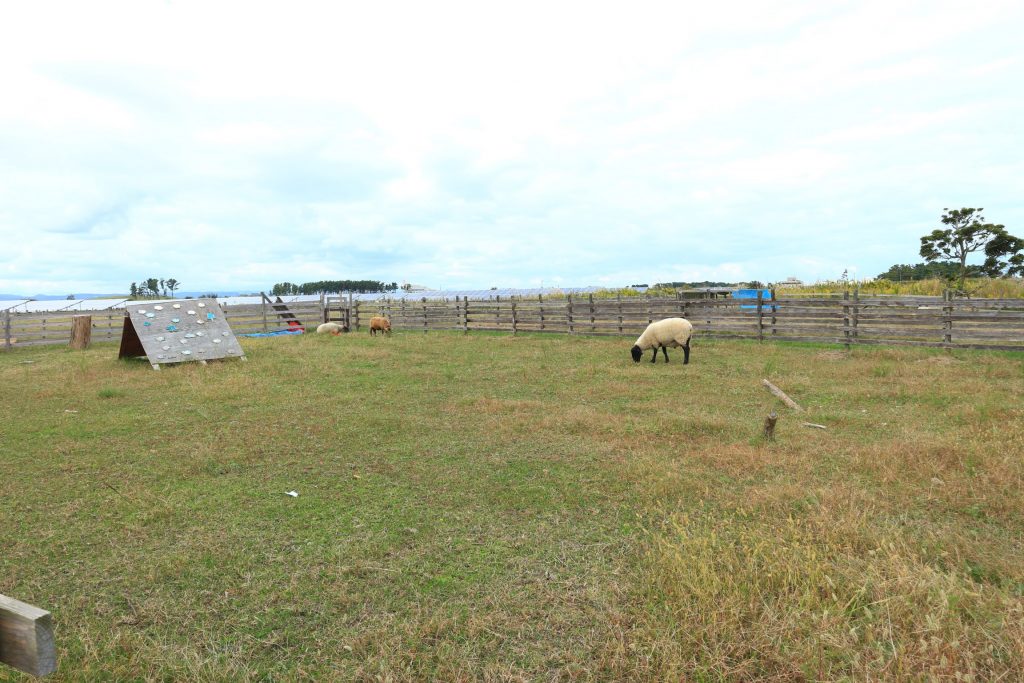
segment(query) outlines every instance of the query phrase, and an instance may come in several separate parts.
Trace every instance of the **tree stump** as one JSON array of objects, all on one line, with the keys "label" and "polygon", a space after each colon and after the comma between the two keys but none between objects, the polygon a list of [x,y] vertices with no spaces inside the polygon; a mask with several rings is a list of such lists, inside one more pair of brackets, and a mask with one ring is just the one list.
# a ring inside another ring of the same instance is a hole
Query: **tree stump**
[{"label": "tree stump", "polygon": [[763,433],[766,440],[774,441],[774,432],[778,416],[776,412],[773,409],[770,414],[766,418],[764,424]]},{"label": "tree stump", "polygon": [[69,344],[70,348],[80,350],[87,349],[91,342],[91,315],[73,315],[72,322],[71,336]]}]

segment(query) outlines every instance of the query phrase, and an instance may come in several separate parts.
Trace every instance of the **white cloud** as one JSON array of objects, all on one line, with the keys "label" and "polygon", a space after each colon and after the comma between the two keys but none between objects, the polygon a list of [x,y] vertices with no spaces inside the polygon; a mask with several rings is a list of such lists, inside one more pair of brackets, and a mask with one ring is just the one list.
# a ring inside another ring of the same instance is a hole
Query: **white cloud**
[{"label": "white cloud", "polygon": [[643,5],[526,2],[502,7],[470,2],[394,5],[313,2],[277,3],[127,1],[91,3],[15,3],[0,10],[0,243],[0,292],[34,293],[40,289],[126,289],[129,281],[150,275],[178,278],[187,289],[261,289],[283,280],[365,277],[470,287],[560,282],[569,283],[836,277],[849,262],[866,272],[914,259],[918,235],[950,204],[985,205],[991,218],[1012,228],[1023,219],[1018,124],[1021,114],[1018,3],[834,4],[812,2]]}]

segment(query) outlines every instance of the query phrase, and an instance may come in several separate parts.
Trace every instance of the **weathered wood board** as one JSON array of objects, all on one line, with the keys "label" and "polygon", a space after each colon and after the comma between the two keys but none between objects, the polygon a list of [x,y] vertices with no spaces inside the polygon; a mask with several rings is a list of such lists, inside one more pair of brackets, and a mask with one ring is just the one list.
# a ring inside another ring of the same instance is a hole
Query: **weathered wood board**
[{"label": "weathered wood board", "polygon": [[56,670],[56,651],[51,616],[49,612],[0,594],[0,661],[19,670],[38,676],[44,676]]},{"label": "weathered wood board", "polygon": [[179,301],[135,302],[127,303],[119,357],[146,356],[156,369],[163,364],[210,360],[230,357],[245,358],[240,345],[225,317],[223,311],[215,299],[188,299]]}]

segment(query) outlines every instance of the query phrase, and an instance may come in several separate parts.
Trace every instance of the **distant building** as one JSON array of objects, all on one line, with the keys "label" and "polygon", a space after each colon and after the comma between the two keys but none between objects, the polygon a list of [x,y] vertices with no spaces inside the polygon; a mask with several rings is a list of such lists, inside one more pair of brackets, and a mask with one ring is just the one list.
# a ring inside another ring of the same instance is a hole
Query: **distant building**
[{"label": "distant building", "polygon": [[793,276],[789,276],[784,280],[778,283],[776,283],[778,287],[795,286],[801,286],[804,284],[803,281],[798,278]]}]

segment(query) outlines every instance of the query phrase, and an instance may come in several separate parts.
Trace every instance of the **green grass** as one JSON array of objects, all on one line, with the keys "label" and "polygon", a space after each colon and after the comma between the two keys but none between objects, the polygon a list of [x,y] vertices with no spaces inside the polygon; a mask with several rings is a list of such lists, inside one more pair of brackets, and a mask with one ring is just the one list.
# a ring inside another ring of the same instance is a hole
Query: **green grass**
[{"label": "green grass", "polygon": [[[897,348],[843,349],[813,345],[694,340],[691,364],[631,363],[627,339],[398,332],[390,339],[356,335],[243,340],[248,360],[149,368],[148,363],[116,361],[116,345],[98,345],[84,352],[32,347],[0,355],[0,592],[53,611],[59,650],[58,680],[822,680],[974,676],[974,680],[1013,679],[1024,665],[1024,355]],[[761,387],[766,376],[809,410],[794,415]],[[761,422],[772,407],[781,414],[773,443],[760,438]],[[825,431],[801,427],[803,420],[828,425]]]}]

